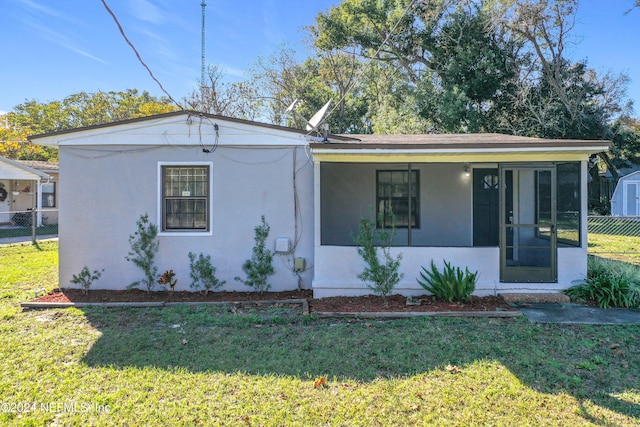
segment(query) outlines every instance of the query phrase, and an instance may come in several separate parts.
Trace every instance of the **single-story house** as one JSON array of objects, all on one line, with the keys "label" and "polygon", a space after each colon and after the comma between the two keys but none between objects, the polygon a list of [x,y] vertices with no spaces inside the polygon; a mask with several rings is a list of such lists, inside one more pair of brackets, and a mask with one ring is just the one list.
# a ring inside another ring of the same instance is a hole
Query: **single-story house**
[{"label": "single-story house", "polygon": [[59,174],[58,164],[54,162],[15,160],[0,157],[0,224],[24,226],[20,220],[28,210],[37,209],[37,225],[48,224],[56,224],[58,220],[58,212],[57,185]]},{"label": "single-story house", "polygon": [[611,198],[611,214],[615,216],[640,216],[640,171],[635,171],[620,178],[618,182]]},{"label": "single-story house", "polygon": [[[394,291],[407,295],[425,293],[416,280],[422,265],[450,263],[479,273],[476,295],[512,292],[550,292],[562,290],[585,278],[587,261],[587,163],[590,155],[609,149],[608,141],[550,140],[495,134],[433,135],[331,135],[319,138],[302,130],[188,111],[182,111],[30,137],[34,143],[58,147],[62,174],[59,198],[65,209],[59,213],[60,285],[64,286],[84,267],[106,270],[94,287],[120,289],[141,278],[141,271],[125,260],[138,218],[145,213],[159,228],[157,265],[161,271],[173,269],[179,282],[176,289],[190,289],[188,252],[210,254],[219,279],[226,280],[225,290],[251,290],[233,277],[243,276],[242,263],[251,256],[255,229],[263,214],[271,228],[268,243],[275,252],[272,291],[311,288],[316,297],[369,294],[371,290],[358,277],[364,268],[353,239],[360,217],[393,213],[395,232],[393,252],[403,254],[401,270],[405,275]],[[376,226],[391,227],[387,219]]]}]

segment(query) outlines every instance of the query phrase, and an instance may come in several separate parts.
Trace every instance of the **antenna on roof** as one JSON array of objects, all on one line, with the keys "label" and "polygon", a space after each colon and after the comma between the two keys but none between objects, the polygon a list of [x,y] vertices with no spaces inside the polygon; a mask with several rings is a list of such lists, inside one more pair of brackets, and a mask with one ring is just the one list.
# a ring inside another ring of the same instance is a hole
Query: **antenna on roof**
[{"label": "antenna on roof", "polygon": [[206,4],[204,0],[202,0],[201,4],[202,10],[202,17],[201,40],[201,86],[204,86],[205,76],[205,12]]},{"label": "antenna on roof", "polygon": [[310,132],[318,132],[322,131],[323,139],[324,141],[328,141],[327,136],[329,129],[327,123],[322,123],[332,102],[332,99],[329,99],[322,108],[315,113],[309,121],[296,111],[296,105],[300,101],[296,99],[290,104],[286,110],[286,113],[293,113],[297,117],[302,120],[306,123],[306,130]]}]

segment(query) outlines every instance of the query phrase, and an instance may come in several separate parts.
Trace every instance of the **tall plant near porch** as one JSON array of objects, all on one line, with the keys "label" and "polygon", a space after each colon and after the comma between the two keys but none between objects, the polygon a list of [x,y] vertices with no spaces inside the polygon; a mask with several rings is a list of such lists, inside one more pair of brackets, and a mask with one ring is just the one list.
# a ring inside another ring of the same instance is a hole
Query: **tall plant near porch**
[{"label": "tall plant near porch", "polygon": [[159,244],[157,240],[158,229],[157,226],[149,221],[148,214],[143,214],[137,222],[137,231],[128,237],[131,248],[126,260],[131,262],[144,271],[144,278],[130,284],[127,288],[131,289],[143,284],[147,287],[147,292],[151,292],[155,286],[158,269],[155,263],[155,256],[158,250]]},{"label": "tall plant near porch", "polygon": [[255,237],[254,235],[255,244],[252,251],[252,257],[241,266],[246,275],[246,280],[236,275],[235,280],[242,282],[246,285],[254,288],[261,293],[269,290],[271,286],[268,282],[268,276],[272,275],[275,271],[272,264],[273,256],[273,252],[266,248],[266,241],[270,231],[270,227],[266,221],[264,214],[261,217],[261,224],[254,228]]},{"label": "tall plant near porch", "polygon": [[[375,294],[381,296],[386,300],[386,296],[390,294],[403,276],[399,271],[402,258],[402,253],[395,256],[391,256],[391,246],[395,233],[395,225],[389,230],[385,228],[376,228],[376,222],[367,217],[361,217],[359,223],[358,235],[352,235],[357,246],[357,252],[365,262],[366,266],[361,274],[358,275]],[[380,213],[378,224],[384,224],[384,214]],[[393,217],[392,224],[394,224]]]}]

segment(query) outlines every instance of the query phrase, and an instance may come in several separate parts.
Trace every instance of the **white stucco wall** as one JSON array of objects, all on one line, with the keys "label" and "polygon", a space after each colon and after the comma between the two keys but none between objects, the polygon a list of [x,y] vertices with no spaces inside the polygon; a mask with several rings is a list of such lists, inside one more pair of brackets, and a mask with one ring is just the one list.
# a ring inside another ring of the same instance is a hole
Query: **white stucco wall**
[{"label": "white stucco wall", "polygon": [[[134,146],[128,134],[123,138],[101,134],[92,140],[101,144],[91,145],[73,135],[74,140],[60,145],[60,168],[65,173],[60,175],[59,197],[62,207],[59,220],[60,252],[60,287],[68,286],[72,277],[86,265],[91,269],[105,269],[102,277],[93,284],[96,289],[123,289],[130,283],[143,277],[142,271],[125,259],[130,249],[128,238],[136,229],[136,220],[146,212],[153,223],[160,224],[158,209],[158,162],[212,162],[212,232],[208,235],[171,235],[166,233],[158,238],[160,244],[156,262],[160,273],[173,268],[178,280],[177,290],[190,290],[188,252],[210,254],[219,279],[227,281],[223,290],[249,291],[253,289],[235,280],[235,276],[245,277],[241,265],[250,257],[254,241],[254,227],[260,223],[260,216],[264,214],[272,230],[267,243],[272,250],[276,237],[286,237],[294,241],[297,219],[299,240],[295,253],[284,256],[276,255],[273,262],[276,272],[269,280],[274,291],[298,289],[299,279],[291,270],[294,256],[306,258],[308,267],[313,264],[313,165],[305,153],[304,140],[281,138],[278,146],[276,138],[257,138],[246,131],[243,137],[223,138],[224,127],[221,122],[220,144],[213,153],[204,153],[199,145],[181,145],[190,138],[185,129],[175,129],[171,144],[151,145],[146,142]],[[166,132],[147,129],[147,138],[164,141],[168,138]],[[297,173],[298,214],[294,212],[294,193],[292,176],[294,169]],[[312,271],[308,270],[300,274],[302,287],[310,288]],[[128,145],[117,145],[115,141],[126,141]]]},{"label": "white stucco wall", "polygon": [[[499,248],[478,247],[480,248],[405,247],[392,249],[392,255],[402,254],[401,270],[405,275],[393,292],[405,295],[423,295],[427,293],[417,282],[422,266],[429,269],[432,258],[439,270],[443,269],[443,260],[462,269],[466,267],[472,272],[479,272],[475,295],[494,295],[513,292],[556,292],[567,288],[586,277],[587,259],[586,248],[558,248],[558,283],[508,283],[500,282],[499,272],[500,260]],[[321,246],[316,248],[316,256],[315,279],[313,285],[314,297],[319,298],[342,295],[356,296],[374,293],[356,276],[363,271],[365,264],[359,256],[356,247]]]}]

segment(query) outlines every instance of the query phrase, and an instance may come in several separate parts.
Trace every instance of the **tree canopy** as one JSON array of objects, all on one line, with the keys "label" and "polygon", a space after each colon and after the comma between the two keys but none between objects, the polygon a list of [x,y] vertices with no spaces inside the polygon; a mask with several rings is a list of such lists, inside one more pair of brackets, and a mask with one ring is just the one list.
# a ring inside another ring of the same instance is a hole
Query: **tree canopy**
[{"label": "tree canopy", "polygon": [[[306,59],[289,46],[283,46],[273,55],[256,58],[243,81],[228,83],[220,66],[209,67],[206,77],[183,101],[185,107],[205,112],[304,128],[308,119],[329,100],[334,100],[326,121],[332,133],[443,133],[492,132],[552,138],[607,139],[614,141],[612,165],[639,160],[636,154],[640,139],[636,121],[630,119],[632,104],[626,96],[628,76],[611,72],[599,73],[590,68],[586,60],[568,58],[567,52],[579,0],[344,0],[327,10],[318,13],[314,25],[307,28],[307,41],[313,51]],[[174,110],[167,101],[131,89],[124,92],[77,93],[59,101],[42,104],[36,101],[26,101],[8,114],[9,128],[0,129],[0,154],[16,158],[51,158],[55,153],[22,142],[26,135],[60,130]],[[299,100],[295,114],[285,111],[294,100]]]},{"label": "tree canopy", "polygon": [[6,116],[6,128],[0,128],[0,156],[21,160],[57,160],[57,150],[51,148],[34,145],[26,140],[29,135],[46,133],[134,118],[169,112],[176,109],[166,99],[153,97],[147,92],[140,93],[135,89],[129,89],[123,92],[100,92],[90,93],[82,92],[70,95],[61,101],[53,101],[46,103],[41,103],[36,100],[28,100],[16,106]]}]

